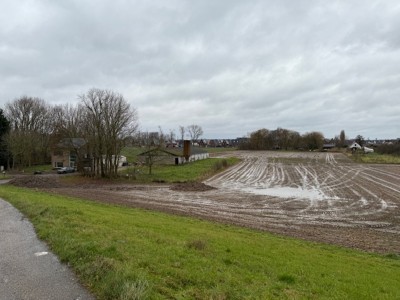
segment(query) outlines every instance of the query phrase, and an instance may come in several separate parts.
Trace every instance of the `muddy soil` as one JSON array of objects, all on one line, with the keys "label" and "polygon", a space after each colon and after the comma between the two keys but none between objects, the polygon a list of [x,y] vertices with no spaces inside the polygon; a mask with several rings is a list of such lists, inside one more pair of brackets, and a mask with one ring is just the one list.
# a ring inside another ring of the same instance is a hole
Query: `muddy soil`
[{"label": "muddy soil", "polygon": [[176,214],[192,216],[213,221],[239,225],[308,240],[340,245],[372,252],[400,254],[400,165],[370,165],[354,163],[340,153],[325,153],[253,152],[239,151],[226,155],[242,157],[242,162],[234,167],[200,184],[167,185],[163,184],[154,185],[110,184],[103,182],[88,182],[78,185],[62,185],[58,182],[34,186],[55,193],[80,197],[96,201],[155,210]]}]

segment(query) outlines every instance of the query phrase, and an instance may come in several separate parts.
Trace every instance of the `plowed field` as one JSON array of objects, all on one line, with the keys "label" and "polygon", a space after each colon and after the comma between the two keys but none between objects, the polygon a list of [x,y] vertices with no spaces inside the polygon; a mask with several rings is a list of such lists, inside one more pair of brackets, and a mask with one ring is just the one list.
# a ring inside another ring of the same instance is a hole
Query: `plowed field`
[{"label": "plowed field", "polygon": [[203,191],[183,191],[171,190],[169,185],[145,186],[86,185],[84,189],[80,187],[66,187],[50,189],[54,192],[87,198],[98,201],[115,203],[164,211],[172,213],[194,216],[220,222],[235,224],[306,239],[336,244],[381,253],[400,253],[400,165],[370,165],[354,163],[342,154],[306,152],[299,153],[279,152],[253,152],[240,151],[228,154],[242,158],[242,162],[234,167],[209,179],[203,183],[217,188]]}]

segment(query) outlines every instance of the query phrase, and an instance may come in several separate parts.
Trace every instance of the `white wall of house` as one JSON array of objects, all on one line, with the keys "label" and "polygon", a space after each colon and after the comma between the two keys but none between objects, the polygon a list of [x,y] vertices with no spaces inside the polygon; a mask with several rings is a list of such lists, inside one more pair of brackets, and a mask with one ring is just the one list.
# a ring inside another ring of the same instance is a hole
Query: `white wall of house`
[{"label": "white wall of house", "polygon": [[[209,153],[201,153],[199,154],[194,154],[190,156],[188,161],[191,162],[199,160],[201,160],[209,158]],[[178,161],[178,164],[183,164],[187,162],[184,157],[178,157],[174,158],[174,162],[175,162],[177,158]]]},{"label": "white wall of house", "polygon": [[209,153],[201,153],[199,154],[195,154],[190,156],[189,159],[190,162],[199,160],[206,159],[209,157]]},{"label": "white wall of house", "polygon": [[[122,167],[123,164],[127,162],[127,158],[126,157],[121,155],[120,157],[119,155],[118,166],[118,167]],[[106,160],[104,155],[103,158],[103,162],[106,163]],[[112,159],[114,162],[115,156],[115,155],[112,155]]]}]

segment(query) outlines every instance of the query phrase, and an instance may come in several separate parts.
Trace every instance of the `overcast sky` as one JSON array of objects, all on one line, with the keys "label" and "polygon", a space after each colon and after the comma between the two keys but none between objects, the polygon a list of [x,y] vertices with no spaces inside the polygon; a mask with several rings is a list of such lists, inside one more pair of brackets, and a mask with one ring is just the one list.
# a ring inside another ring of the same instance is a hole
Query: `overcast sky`
[{"label": "overcast sky", "polygon": [[400,138],[400,0],[367,1],[257,0],[203,0],[199,1],[163,0],[142,1],[116,0],[57,0],[0,0],[0,107],[23,95],[42,98],[50,104],[78,103],[78,96],[93,87],[120,92],[138,112],[141,131],[156,131],[160,125],[164,131],[174,130],[178,133],[179,125],[197,124],[202,126],[205,138],[237,138],[261,128],[274,129],[280,127],[301,132],[320,131],[327,137],[335,137],[343,128],[350,139],[360,134],[366,138]]}]

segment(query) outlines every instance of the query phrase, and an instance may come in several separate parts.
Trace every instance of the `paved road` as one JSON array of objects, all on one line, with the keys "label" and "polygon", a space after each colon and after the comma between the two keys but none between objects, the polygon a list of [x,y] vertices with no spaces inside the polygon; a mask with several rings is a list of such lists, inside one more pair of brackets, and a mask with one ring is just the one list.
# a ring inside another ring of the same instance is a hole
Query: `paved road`
[{"label": "paved road", "polygon": [[65,265],[61,264],[57,257],[49,251],[46,245],[37,238],[35,232],[31,223],[25,219],[21,213],[8,203],[0,198],[0,300],[47,300],[77,300],[94,299],[77,281],[76,277]]}]

